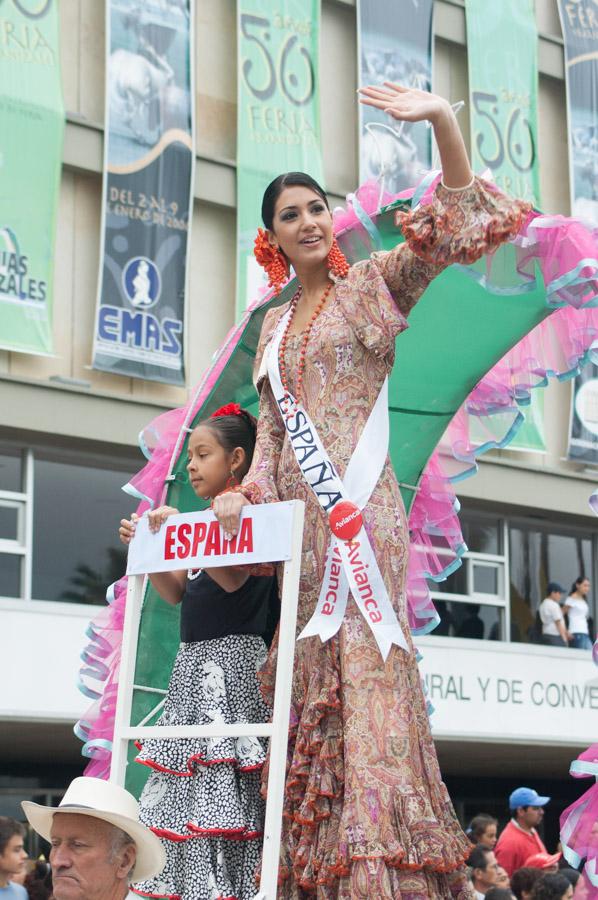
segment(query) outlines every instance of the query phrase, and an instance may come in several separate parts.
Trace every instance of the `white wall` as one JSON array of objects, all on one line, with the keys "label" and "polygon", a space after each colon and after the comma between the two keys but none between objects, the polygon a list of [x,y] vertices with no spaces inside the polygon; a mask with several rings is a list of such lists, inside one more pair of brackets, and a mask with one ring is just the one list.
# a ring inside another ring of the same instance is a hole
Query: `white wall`
[{"label": "white wall", "polygon": [[98,607],[87,607],[64,603],[3,601],[0,605],[0,720],[29,720],[64,722],[75,722],[91,702],[77,690],[78,673],[81,662],[79,656],[86,642],[85,631],[92,616],[97,613]]},{"label": "white wall", "polygon": [[436,709],[432,717],[432,732],[437,739],[548,746],[583,746],[595,740],[598,705],[598,674],[589,652],[525,644],[513,644],[440,637],[422,637],[415,640],[423,658],[419,666],[428,688],[428,697]]}]

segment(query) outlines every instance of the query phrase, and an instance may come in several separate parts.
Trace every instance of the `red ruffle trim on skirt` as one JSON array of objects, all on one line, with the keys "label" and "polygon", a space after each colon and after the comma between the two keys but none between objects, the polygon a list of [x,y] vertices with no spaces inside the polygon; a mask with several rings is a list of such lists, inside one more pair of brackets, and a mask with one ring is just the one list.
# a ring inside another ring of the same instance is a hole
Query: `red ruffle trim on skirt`
[{"label": "red ruffle trim on skirt", "polygon": [[[234,757],[209,760],[198,754],[194,754],[187,759],[187,771],[179,771],[171,769],[151,759],[145,759],[135,758],[135,762],[151,768],[156,771],[181,777],[192,777],[195,773],[192,767],[195,764],[206,767],[222,764],[229,764],[235,766],[239,772],[249,772],[258,771],[263,768],[264,763],[259,763],[248,766],[239,765],[238,760]],[[136,741],[135,745],[140,752],[142,749],[142,744]]]},{"label": "red ruffle trim on skirt", "polygon": [[[284,817],[279,885],[292,876],[301,889],[314,890],[321,885],[332,885],[341,877],[351,875],[351,862],[366,859],[380,859],[390,868],[412,872],[425,870],[439,875],[450,874],[463,866],[473,847],[463,834],[451,808],[443,822],[439,814],[433,833],[429,826],[411,834],[406,824],[402,835],[399,821],[407,821],[407,816],[395,816],[395,838],[384,845],[366,843],[360,848],[353,841],[351,849],[339,834],[344,786],[343,740],[340,693],[340,665],[338,657],[338,638],[333,638],[321,649],[321,666],[311,672],[308,689],[301,708],[292,709],[288,748],[293,757],[288,770],[283,813]],[[272,700],[277,650],[276,646],[259,674],[261,690],[267,702]],[[438,794],[435,805],[442,813],[446,800],[432,783],[428,791]],[[262,773],[262,792],[265,796],[268,773],[268,759]],[[438,852],[429,853],[431,844],[436,844]],[[325,844],[336,848],[331,851],[322,851]]]}]

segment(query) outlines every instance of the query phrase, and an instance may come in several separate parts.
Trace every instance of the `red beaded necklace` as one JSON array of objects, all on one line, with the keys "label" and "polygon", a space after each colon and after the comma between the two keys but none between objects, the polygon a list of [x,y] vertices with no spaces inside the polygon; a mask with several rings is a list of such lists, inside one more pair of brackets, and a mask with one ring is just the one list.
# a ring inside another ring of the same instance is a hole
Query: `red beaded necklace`
[{"label": "red beaded necklace", "polygon": [[[300,351],[297,378],[297,383],[295,395],[298,404],[300,401],[301,391],[307,346],[312,328],[315,321],[323,309],[333,285],[331,280],[323,293],[323,294],[306,327]],[[302,294],[301,286],[291,300],[290,312],[279,347],[278,359],[281,382],[284,390],[284,398],[287,403],[287,407],[290,406],[290,394],[288,386],[285,357],[288,334],[290,329],[299,300]]]}]

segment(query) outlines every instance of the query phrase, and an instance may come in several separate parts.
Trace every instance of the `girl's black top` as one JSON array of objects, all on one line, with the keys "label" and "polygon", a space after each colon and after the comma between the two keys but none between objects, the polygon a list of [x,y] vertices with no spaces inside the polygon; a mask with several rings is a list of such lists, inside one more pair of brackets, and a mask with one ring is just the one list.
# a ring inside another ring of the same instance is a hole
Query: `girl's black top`
[{"label": "girl's black top", "polygon": [[214,581],[205,570],[196,577],[187,580],[186,589],[181,602],[180,637],[182,642],[194,642],[219,638],[232,634],[261,635],[269,647],[280,615],[280,604],[276,577],[252,576],[236,591],[227,592]]}]

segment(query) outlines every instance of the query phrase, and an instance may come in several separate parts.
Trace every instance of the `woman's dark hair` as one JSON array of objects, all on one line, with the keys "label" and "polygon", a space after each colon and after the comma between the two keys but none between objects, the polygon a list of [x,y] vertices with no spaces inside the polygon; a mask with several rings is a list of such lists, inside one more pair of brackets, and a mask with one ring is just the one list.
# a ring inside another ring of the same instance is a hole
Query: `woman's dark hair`
[{"label": "woman's dark hair", "polygon": [[280,175],[269,184],[264,193],[262,202],[261,213],[264,226],[269,230],[273,230],[274,213],[276,201],[282,192],[286,187],[297,186],[308,188],[320,196],[328,208],[330,209],[326,193],[322,188],[312,177],[305,173],[299,172],[290,172],[285,174]]},{"label": "woman's dark hair", "polygon": [[466,832],[473,842],[477,844],[484,833],[490,825],[498,825],[498,820],[492,816],[483,813],[475,816],[472,820]]},{"label": "woman's dark hair", "polygon": [[560,874],[545,874],[535,883],[531,895],[534,900],[561,900],[561,899],[570,886],[569,880],[564,876]]},{"label": "woman's dark hair", "polygon": [[496,886],[491,888],[485,895],[486,900],[512,900],[512,893],[510,889],[502,888]]},{"label": "woman's dark hair", "polygon": [[584,575],[580,575],[573,583],[572,588],[571,586],[570,594],[573,594],[585,580],[590,580]]},{"label": "woman's dark hair", "polygon": [[566,866],[560,869],[559,874],[560,874],[567,878],[567,879],[574,888],[581,877],[581,873],[579,871],[568,866]]},{"label": "woman's dark hair", "polygon": [[33,871],[28,874],[25,880],[24,885],[30,900],[49,900],[52,894],[52,882],[51,869],[48,863],[42,860],[37,860]]},{"label": "woman's dark hair", "polygon": [[247,410],[241,409],[240,414],[222,415],[207,418],[200,422],[201,426],[209,428],[215,435],[220,445],[230,454],[236,447],[240,447],[245,451],[247,470],[251,463],[255,446],[257,421]]},{"label": "woman's dark hair", "polygon": [[542,876],[542,870],[531,867],[522,867],[514,872],[511,877],[511,890],[515,895],[518,900],[522,900],[524,890],[528,894],[535,884]]}]

